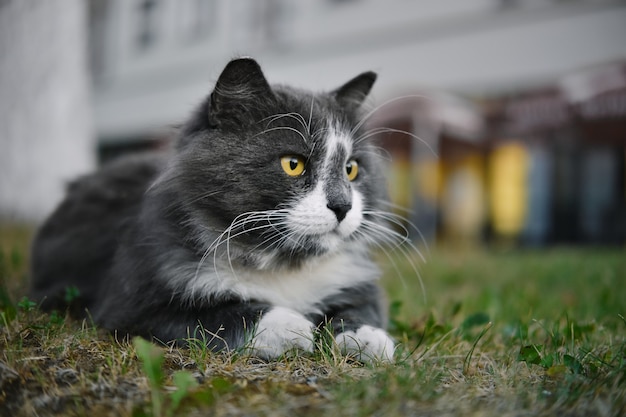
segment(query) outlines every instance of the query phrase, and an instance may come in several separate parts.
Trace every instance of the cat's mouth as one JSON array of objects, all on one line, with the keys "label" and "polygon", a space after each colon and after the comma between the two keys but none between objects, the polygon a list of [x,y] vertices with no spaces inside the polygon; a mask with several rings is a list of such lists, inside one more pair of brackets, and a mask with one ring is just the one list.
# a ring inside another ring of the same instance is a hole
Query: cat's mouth
[{"label": "cat's mouth", "polygon": [[341,239],[345,239],[352,235],[358,227],[358,222],[342,221],[330,220],[332,221],[311,222],[305,227],[303,227],[300,231],[303,236],[314,238],[320,238],[335,237]]},{"label": "cat's mouth", "polygon": [[334,251],[340,249],[342,245],[344,245],[356,231],[357,227],[343,222],[336,222],[332,225],[328,225],[328,224],[310,227],[308,233],[302,234],[300,239],[295,240],[300,243],[307,242],[302,246],[314,248],[317,253],[321,252],[326,253],[330,251]]},{"label": "cat's mouth", "polygon": [[313,244],[313,246],[319,254],[321,252],[325,253],[339,249],[342,244],[344,240],[340,233],[334,231],[326,233],[313,236],[311,240]]}]

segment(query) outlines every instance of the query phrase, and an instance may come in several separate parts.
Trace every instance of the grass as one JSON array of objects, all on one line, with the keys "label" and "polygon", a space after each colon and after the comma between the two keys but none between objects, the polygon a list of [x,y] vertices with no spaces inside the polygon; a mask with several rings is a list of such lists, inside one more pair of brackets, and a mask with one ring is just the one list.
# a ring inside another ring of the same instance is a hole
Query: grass
[{"label": "grass", "polygon": [[83,416],[156,416],[247,415],[436,416],[617,416],[626,414],[626,254],[622,248],[609,250],[568,248],[505,251],[489,250],[437,250],[419,268],[426,295],[409,262],[399,256],[389,263],[384,283],[390,299],[390,329],[400,343],[394,364],[364,365],[338,354],[335,348],[321,341],[317,353],[294,355],[268,363],[238,353],[214,354],[197,343],[186,349],[153,346],[140,340],[117,341],[113,336],[85,322],[74,321],[63,314],[43,315],[31,301],[22,297],[26,290],[28,229],[0,229],[0,416],[62,415]]}]

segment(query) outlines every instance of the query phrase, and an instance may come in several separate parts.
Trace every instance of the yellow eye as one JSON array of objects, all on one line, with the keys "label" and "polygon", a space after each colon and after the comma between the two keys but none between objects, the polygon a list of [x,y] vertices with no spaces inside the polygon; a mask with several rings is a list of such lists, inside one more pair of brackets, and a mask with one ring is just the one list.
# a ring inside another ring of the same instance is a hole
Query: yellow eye
[{"label": "yellow eye", "polygon": [[354,181],[357,178],[358,174],[358,164],[356,160],[352,159],[346,164],[346,172],[347,176],[350,181]]},{"label": "yellow eye", "polygon": [[305,162],[303,158],[298,156],[289,155],[281,157],[281,165],[284,171],[290,176],[294,177],[302,175],[305,169]]}]

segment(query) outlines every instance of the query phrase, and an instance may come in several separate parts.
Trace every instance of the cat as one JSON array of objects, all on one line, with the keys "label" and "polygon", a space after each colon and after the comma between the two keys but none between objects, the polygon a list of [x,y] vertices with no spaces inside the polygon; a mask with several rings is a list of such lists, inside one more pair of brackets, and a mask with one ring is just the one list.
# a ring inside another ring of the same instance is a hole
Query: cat
[{"label": "cat", "polygon": [[[379,153],[364,130],[363,104],[378,76],[366,71],[331,92],[314,93],[282,85],[270,85],[256,60],[241,57],[227,63],[212,91],[180,128],[170,152],[123,157],[70,184],[64,201],[40,228],[33,242],[31,296],[46,310],[67,308],[77,316],[88,314],[97,325],[124,335],[139,335],[166,343],[201,336],[209,348],[216,350],[246,349],[259,358],[271,360],[295,350],[313,352],[317,333],[329,329],[343,353],[364,361],[393,360],[394,341],[385,330],[386,315],[378,282],[380,271],[371,258],[370,249],[389,239],[390,228],[382,206],[387,198]],[[79,295],[66,299],[67,288],[76,288]]]}]

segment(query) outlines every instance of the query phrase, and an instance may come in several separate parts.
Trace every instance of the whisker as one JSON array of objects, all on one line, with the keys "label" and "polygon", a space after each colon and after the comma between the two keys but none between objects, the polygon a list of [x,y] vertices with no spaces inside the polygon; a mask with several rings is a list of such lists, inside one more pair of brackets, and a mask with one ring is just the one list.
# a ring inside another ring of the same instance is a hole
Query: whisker
[{"label": "whisker", "polygon": [[[384,212],[389,216],[393,216],[395,220],[388,220],[401,227],[405,230],[407,229],[403,226],[403,222],[409,225],[411,229],[417,233],[424,248],[425,248],[429,257],[431,253],[428,242],[425,237],[421,230],[411,221],[405,216],[399,215],[395,213],[389,212]],[[383,204],[400,211],[403,211],[408,214],[412,214],[413,210],[404,207],[390,202],[383,202]],[[380,210],[376,212],[371,212],[372,215],[377,215],[377,213],[384,213]],[[422,260],[426,263],[427,261],[422,255]],[[407,235],[409,234],[407,230]]]},{"label": "whisker", "polygon": [[384,133],[397,133],[405,135],[417,140],[421,143],[437,158],[440,158],[436,151],[432,148],[428,142],[413,133],[409,132],[399,129],[385,127],[383,128],[375,128],[361,136],[355,140],[355,143],[358,143],[372,136],[378,135]]},{"label": "whisker", "polygon": [[313,96],[312,95],[311,100],[310,110],[309,117],[307,127],[307,131],[310,135],[311,133],[311,128],[313,112],[314,104],[315,97]]},{"label": "whisker", "polygon": [[[409,252],[407,245],[411,252],[417,253],[421,260],[425,262],[424,258],[417,247],[412,243],[408,236],[404,236],[377,223],[367,220],[365,220],[362,225],[363,229],[382,242],[391,243],[396,243],[393,248],[393,250],[399,250],[407,260],[411,268],[418,278],[418,279],[423,296],[424,303],[427,303],[426,291],[424,283],[418,268]],[[394,262],[390,255],[390,254],[382,244],[375,240],[371,242],[383,251],[393,264]],[[404,285],[404,277],[399,273]]]},{"label": "whisker", "polygon": [[[230,255],[230,248],[229,243],[231,239],[240,235],[241,234],[256,230],[257,228],[245,229],[245,226],[250,223],[266,220],[271,224],[271,217],[277,215],[278,211],[275,210],[271,211],[260,211],[243,213],[236,217],[227,228],[214,239],[204,252],[198,264],[195,277],[197,278],[201,268],[209,254],[213,252],[214,258],[214,266],[216,274],[217,272],[217,249],[225,243],[227,243],[226,252],[230,267],[232,268],[232,261]],[[243,228],[243,231],[238,232],[234,235],[232,235],[233,230],[239,228]]]},{"label": "whisker", "polygon": [[273,131],[284,130],[292,131],[296,133],[301,137],[305,144],[308,144],[308,140],[303,133],[299,131],[299,130],[292,127],[286,126],[279,126],[281,127],[276,127],[267,129],[252,136],[252,138],[256,138],[257,137]]},{"label": "whisker", "polygon": [[292,113],[276,114],[277,115],[266,117],[260,121],[264,121],[270,119],[267,124],[266,128],[270,127],[268,126],[275,121],[286,117],[291,118],[299,122],[305,130],[305,131],[310,132],[308,131],[306,122],[303,116],[299,113],[295,112],[290,112]]},{"label": "whisker", "polygon": [[408,224],[411,228],[417,232],[428,251],[428,245],[423,235],[417,226],[409,220],[402,216],[391,212],[385,212],[378,210],[364,210],[363,213],[371,216],[380,218],[397,226],[404,232],[403,234],[393,231],[392,232],[397,234],[403,238],[403,243],[406,242],[410,243],[418,254],[423,262],[426,263],[426,259],[417,248],[410,240],[410,233],[404,223]]},{"label": "whisker", "polygon": [[321,138],[324,134],[329,132],[331,130],[330,127],[321,127],[315,131],[312,135],[313,140],[314,139],[318,139]]},{"label": "whisker", "polygon": [[382,147],[372,145],[370,150],[359,150],[359,152],[357,153],[363,154],[367,154],[372,155],[375,157],[380,158],[388,162],[392,162],[393,158],[390,152],[386,149]]},{"label": "whisker", "polygon": [[408,214],[412,214],[414,211],[402,205],[388,201],[381,201],[378,203],[380,203],[396,210],[402,211]]},{"label": "whisker", "polygon": [[398,101],[411,99],[412,98],[417,98],[431,100],[431,98],[427,96],[421,95],[405,95],[403,96],[395,97],[377,106],[373,109],[367,113],[361,119],[350,132],[351,136],[361,128],[361,127],[371,116],[384,107],[394,103]]},{"label": "whisker", "polygon": [[399,268],[398,264],[394,258],[389,250],[384,245],[379,242],[374,238],[369,236],[361,231],[359,231],[361,237],[368,243],[376,247],[382,251],[391,263],[393,268],[397,275],[400,279],[402,284],[405,289],[408,288],[406,281],[404,277]]}]

